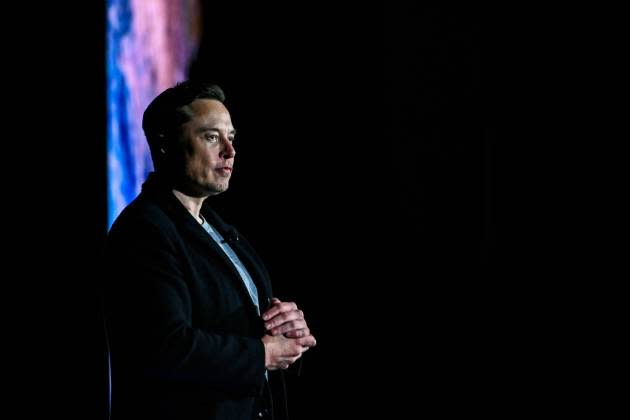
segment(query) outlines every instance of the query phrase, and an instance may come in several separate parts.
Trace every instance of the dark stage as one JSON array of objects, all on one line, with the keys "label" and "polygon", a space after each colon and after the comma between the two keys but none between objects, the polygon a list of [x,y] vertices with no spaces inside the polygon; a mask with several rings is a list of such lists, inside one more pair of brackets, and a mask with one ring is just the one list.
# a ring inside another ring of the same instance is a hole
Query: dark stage
[{"label": "dark stage", "polygon": [[[503,286],[498,282],[494,178],[497,109],[486,14],[465,5],[456,8],[382,5],[342,9],[332,2],[318,2],[316,6],[281,6],[253,2],[245,8],[206,5],[204,38],[191,77],[212,79],[224,87],[239,137],[237,164],[230,190],[213,201],[225,219],[239,228],[266,260],[278,297],[299,302],[319,345],[304,356],[301,378],[290,375],[289,400],[292,419],[351,418],[402,418],[458,414],[487,414],[491,400],[501,393],[502,371],[495,366],[503,351],[495,339],[505,325],[500,315],[504,304],[494,301]],[[24,273],[27,301],[22,310],[28,346],[18,339],[18,352],[28,354],[25,374],[19,374],[29,401],[46,401],[39,406],[56,418],[106,419],[105,347],[98,313],[95,285],[106,227],[104,8],[80,4],[65,13],[54,9],[55,25],[42,14],[37,40],[22,47],[24,80],[36,86],[21,129],[31,134],[19,149],[37,169],[24,175],[18,192],[36,199],[26,213],[35,224],[26,234],[37,244]]]}]

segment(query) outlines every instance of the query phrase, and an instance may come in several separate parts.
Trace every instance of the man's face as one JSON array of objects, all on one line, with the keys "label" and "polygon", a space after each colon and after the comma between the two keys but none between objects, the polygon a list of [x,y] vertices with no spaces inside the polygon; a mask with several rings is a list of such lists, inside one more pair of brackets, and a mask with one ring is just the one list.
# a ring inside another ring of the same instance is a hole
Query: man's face
[{"label": "man's face", "polygon": [[234,139],[235,131],[231,121],[230,115],[225,106],[217,100],[205,99],[197,99],[188,106],[191,116],[190,120],[181,126],[181,150],[184,162],[184,174],[188,183],[197,195],[215,195],[227,190],[234,162],[235,151],[232,143]]}]

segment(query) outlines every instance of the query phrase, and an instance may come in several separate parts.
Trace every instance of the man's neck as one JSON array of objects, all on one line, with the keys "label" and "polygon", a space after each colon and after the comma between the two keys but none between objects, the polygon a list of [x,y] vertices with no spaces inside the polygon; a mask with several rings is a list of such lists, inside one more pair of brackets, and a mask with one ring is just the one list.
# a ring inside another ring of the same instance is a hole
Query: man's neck
[{"label": "man's neck", "polygon": [[203,223],[203,220],[200,216],[200,212],[203,202],[206,197],[192,197],[185,194],[177,190],[172,190],[177,199],[181,202],[184,207],[188,210],[199,223]]}]

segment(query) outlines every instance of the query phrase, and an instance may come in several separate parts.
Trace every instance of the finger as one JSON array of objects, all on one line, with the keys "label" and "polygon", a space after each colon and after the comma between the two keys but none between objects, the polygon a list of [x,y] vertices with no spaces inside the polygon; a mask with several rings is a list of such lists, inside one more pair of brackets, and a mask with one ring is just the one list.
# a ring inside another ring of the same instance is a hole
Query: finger
[{"label": "finger", "polygon": [[301,352],[299,356],[287,358],[286,358],[278,363],[281,369],[286,369],[301,357]]},{"label": "finger", "polygon": [[296,339],[297,344],[307,347],[312,347],[316,346],[317,342],[314,336],[313,335],[309,335],[309,336],[301,338]]},{"label": "finger", "polygon": [[277,328],[286,327],[285,329],[279,332],[287,332],[293,329],[302,329],[307,327],[306,322],[302,319],[297,318],[297,315],[293,314],[288,314],[284,315],[279,315],[273,319],[269,321],[264,324],[267,330],[272,330]]},{"label": "finger", "polygon": [[302,320],[295,320],[287,322],[283,324],[273,328],[270,331],[272,335],[275,335],[287,333],[291,331],[298,330],[302,330],[307,328],[306,323]]},{"label": "finger", "polygon": [[297,311],[298,307],[297,306],[294,302],[281,302],[279,303],[274,305],[268,312],[273,312],[282,313],[292,311]]},{"label": "finger", "polygon": [[282,303],[275,304],[262,315],[263,319],[268,320],[276,316],[281,313],[292,311],[297,311],[297,305],[293,302],[280,302]]},{"label": "finger", "polygon": [[294,320],[303,320],[303,317],[301,317],[299,311],[291,311],[289,312],[284,312],[273,317],[265,322],[265,328],[268,330]]},{"label": "finger", "polygon": [[298,338],[305,337],[309,335],[310,335],[310,331],[307,327],[302,329],[297,329],[284,333],[285,337],[292,338]]}]

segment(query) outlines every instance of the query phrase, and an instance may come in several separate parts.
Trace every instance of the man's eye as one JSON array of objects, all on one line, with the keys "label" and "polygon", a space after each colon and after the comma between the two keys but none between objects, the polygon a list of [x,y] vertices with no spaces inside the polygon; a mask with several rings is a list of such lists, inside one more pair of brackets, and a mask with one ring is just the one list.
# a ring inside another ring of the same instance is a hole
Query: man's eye
[{"label": "man's eye", "polygon": [[214,143],[218,142],[219,138],[220,137],[216,134],[207,134],[206,133],[205,138],[208,142]]}]

